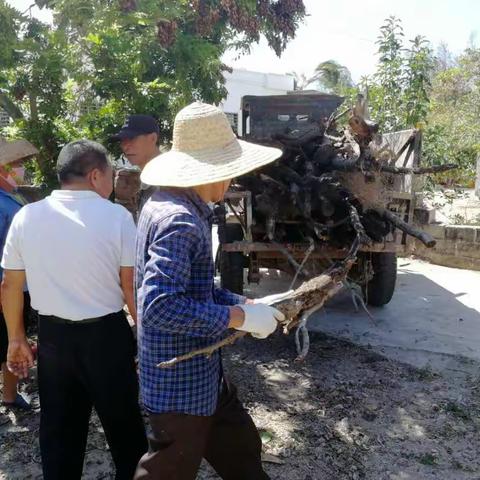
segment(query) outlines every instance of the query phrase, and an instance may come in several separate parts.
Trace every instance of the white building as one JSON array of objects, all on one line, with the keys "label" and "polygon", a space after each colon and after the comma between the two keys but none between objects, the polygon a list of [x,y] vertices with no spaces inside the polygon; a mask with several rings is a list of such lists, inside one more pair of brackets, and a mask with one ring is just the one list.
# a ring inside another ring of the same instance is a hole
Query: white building
[{"label": "white building", "polygon": [[294,90],[294,76],[287,74],[277,74],[256,72],[239,69],[233,69],[232,73],[225,73],[226,84],[225,84],[228,94],[221,106],[229,118],[235,131],[241,135],[241,100],[243,96],[250,95],[282,95]]}]

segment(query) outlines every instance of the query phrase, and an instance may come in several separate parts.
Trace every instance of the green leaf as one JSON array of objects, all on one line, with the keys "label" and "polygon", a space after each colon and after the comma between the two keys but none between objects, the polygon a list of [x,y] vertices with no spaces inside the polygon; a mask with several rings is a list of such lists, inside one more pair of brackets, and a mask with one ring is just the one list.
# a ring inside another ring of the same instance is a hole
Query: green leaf
[{"label": "green leaf", "polygon": [[85,37],[87,41],[96,45],[100,45],[102,44],[102,40],[100,36],[97,34],[91,32]]},{"label": "green leaf", "polygon": [[266,430],[259,430],[260,437],[263,445],[264,444],[271,442],[275,437],[273,433],[273,432]]}]

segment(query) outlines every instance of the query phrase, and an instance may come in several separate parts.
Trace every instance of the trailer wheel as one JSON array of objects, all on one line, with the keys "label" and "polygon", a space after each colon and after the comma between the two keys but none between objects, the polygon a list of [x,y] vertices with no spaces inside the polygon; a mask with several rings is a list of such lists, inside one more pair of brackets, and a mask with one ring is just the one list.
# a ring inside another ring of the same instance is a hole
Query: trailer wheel
[{"label": "trailer wheel", "polygon": [[374,306],[383,306],[391,301],[395,288],[397,273],[397,260],[396,253],[392,252],[377,252],[370,254],[371,264],[373,272],[373,276],[369,282],[364,287],[364,295],[368,304]]},{"label": "trailer wheel", "polygon": [[[221,286],[229,290],[234,293],[242,295],[243,293],[244,281],[244,274],[245,258],[243,254],[239,252],[228,252],[220,251],[220,270]],[[243,231],[240,225],[236,224],[225,224],[225,243],[229,243],[243,240]]]}]

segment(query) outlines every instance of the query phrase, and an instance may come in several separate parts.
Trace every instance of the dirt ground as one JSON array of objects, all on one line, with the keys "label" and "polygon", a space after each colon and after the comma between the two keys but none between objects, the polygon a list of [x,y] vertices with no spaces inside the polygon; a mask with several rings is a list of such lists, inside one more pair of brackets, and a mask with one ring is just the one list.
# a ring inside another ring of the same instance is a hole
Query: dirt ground
[{"label": "dirt ground", "polygon": [[[293,339],[280,334],[260,344],[251,338],[225,350],[226,365],[261,433],[266,457],[265,467],[272,479],[287,480],[389,479],[394,480],[449,479],[453,480],[480,479],[480,459],[477,452],[480,441],[480,375],[475,377],[459,373],[447,377],[429,370],[419,369],[387,359],[370,350],[317,333],[311,334],[311,346],[309,355],[303,364],[294,363],[295,349]],[[18,415],[0,410],[10,416],[11,423],[0,428],[0,479],[42,479],[38,442],[39,412],[35,381],[21,387],[28,392],[37,407],[33,413]],[[98,419],[92,418],[83,478],[96,480],[113,478],[112,465]],[[205,464],[198,478],[202,480],[212,480],[219,477]]]}]

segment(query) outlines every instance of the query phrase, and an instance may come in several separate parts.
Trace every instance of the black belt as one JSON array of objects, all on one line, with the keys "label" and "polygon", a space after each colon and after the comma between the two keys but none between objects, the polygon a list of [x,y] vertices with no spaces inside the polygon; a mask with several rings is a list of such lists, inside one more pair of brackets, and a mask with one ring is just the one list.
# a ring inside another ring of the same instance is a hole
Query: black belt
[{"label": "black belt", "polygon": [[80,320],[72,320],[66,319],[52,315],[39,315],[40,318],[49,321],[53,323],[65,325],[80,325],[91,324],[117,316],[123,312],[123,310],[119,310],[121,311],[111,313],[104,316],[98,317],[89,318]]}]

